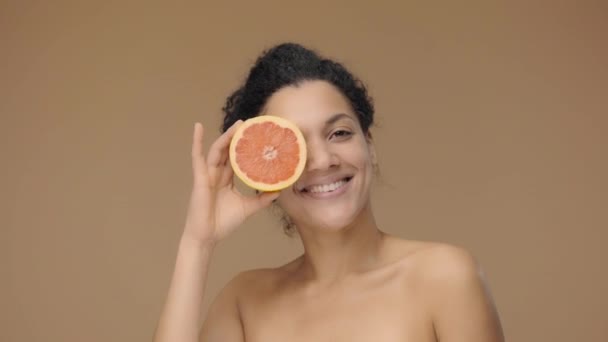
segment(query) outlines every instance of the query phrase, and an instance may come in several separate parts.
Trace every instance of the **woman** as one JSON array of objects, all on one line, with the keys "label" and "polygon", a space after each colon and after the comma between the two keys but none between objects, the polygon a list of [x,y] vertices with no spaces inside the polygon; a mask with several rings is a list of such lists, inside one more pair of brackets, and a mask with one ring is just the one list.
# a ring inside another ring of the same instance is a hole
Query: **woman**
[{"label": "woman", "polygon": [[[444,244],[404,240],[384,233],[376,225],[370,202],[370,193],[376,162],[370,127],[373,123],[373,105],[363,85],[341,65],[297,44],[281,44],[267,51],[257,60],[244,85],[228,98],[225,108],[224,133],[214,142],[205,157],[202,146],[203,126],[195,124],[192,151],[194,182],[189,209],[166,304],[157,328],[156,341],[254,342],[259,341],[418,341],[503,341],[499,319],[477,264],[466,250]],[[260,114],[277,115],[292,121],[301,129],[307,142],[308,156],[306,167],[300,179],[291,187],[277,193],[263,193],[253,197],[242,196],[233,185],[233,173],[228,160],[228,145],[236,127],[245,119]],[[301,238],[305,251],[303,255],[281,267],[243,272],[230,281],[214,301],[200,329],[201,307],[209,263],[215,246],[249,216],[273,202],[280,207]]]}]

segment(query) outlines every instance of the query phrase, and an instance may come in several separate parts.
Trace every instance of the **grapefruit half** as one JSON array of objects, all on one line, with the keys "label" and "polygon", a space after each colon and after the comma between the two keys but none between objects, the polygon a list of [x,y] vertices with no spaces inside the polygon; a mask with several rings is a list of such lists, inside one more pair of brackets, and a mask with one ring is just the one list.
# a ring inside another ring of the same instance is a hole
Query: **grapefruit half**
[{"label": "grapefruit half", "polygon": [[285,119],[276,116],[262,115],[247,120],[238,127],[230,143],[229,155],[232,168],[239,179],[252,188],[265,192],[281,190],[290,186],[299,178],[303,171],[306,161],[306,145],[303,135],[296,125]]}]

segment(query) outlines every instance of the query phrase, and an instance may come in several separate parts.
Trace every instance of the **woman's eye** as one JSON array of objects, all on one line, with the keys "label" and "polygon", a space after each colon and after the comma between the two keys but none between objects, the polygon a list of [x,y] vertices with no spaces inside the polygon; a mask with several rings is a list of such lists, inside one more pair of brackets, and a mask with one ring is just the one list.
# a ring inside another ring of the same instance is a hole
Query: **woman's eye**
[{"label": "woman's eye", "polygon": [[340,130],[333,132],[331,138],[344,138],[348,137],[352,135],[352,132],[345,130]]}]

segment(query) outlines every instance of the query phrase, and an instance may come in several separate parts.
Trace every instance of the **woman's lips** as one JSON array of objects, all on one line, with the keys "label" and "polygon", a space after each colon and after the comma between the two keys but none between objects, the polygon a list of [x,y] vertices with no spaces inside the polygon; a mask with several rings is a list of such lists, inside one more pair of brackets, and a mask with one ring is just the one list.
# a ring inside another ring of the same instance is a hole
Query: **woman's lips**
[{"label": "woman's lips", "polygon": [[[300,192],[302,194],[307,197],[322,199],[333,198],[338,196],[344,193],[350,186],[353,177],[345,178],[345,179],[341,180],[339,186],[333,190],[328,189],[331,189],[331,185],[318,186],[314,186],[311,190],[304,190]],[[322,191],[324,190],[328,190],[330,191]]]}]

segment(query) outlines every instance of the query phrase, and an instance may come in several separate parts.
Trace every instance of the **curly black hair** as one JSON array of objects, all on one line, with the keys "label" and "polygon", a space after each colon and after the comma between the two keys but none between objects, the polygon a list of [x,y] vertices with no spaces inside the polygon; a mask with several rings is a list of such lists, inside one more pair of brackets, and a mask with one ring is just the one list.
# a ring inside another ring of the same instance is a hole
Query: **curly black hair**
[{"label": "curly black hair", "polygon": [[367,134],[374,120],[374,113],[373,100],[368,94],[365,85],[341,64],[333,60],[322,57],[314,51],[296,43],[282,43],[263,52],[251,69],[245,83],[227,98],[223,108],[224,116],[221,132],[224,132],[240,119],[245,120],[257,116],[263,108],[270,96],[280,89],[287,86],[296,86],[305,81],[321,80],[326,81],[338,88],[349,101],[357,116],[363,132]]}]

